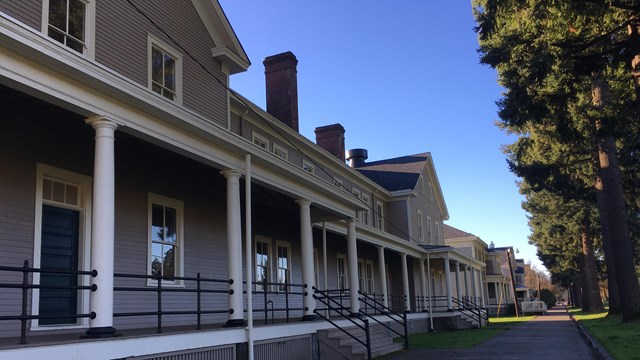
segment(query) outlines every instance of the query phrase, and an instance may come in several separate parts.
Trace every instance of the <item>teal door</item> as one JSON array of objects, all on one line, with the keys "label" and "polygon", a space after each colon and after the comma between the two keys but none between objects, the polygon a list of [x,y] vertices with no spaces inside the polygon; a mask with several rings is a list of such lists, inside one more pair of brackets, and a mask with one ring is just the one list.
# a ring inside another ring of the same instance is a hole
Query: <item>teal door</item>
[{"label": "teal door", "polygon": [[[79,212],[51,206],[43,205],[41,247],[41,269],[46,270],[67,270],[74,271],[78,270]],[[45,319],[40,319],[39,324],[44,325],[75,324],[77,320],[72,317],[64,317],[77,313],[78,293],[75,289],[54,288],[50,289],[42,288],[40,292],[39,312],[40,316],[60,316],[55,318]],[[62,286],[78,286],[77,275],[41,273],[40,280],[40,285]]]}]

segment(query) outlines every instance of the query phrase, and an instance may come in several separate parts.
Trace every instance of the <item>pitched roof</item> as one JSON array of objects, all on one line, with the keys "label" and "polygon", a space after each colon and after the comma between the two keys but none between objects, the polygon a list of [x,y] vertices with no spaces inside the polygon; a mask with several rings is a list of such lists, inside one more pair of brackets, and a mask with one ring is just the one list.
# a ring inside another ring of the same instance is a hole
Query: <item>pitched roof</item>
[{"label": "pitched roof", "polygon": [[427,159],[430,155],[429,152],[366,163],[362,166],[357,168],[361,173],[390,191],[407,190],[413,190],[416,186],[420,176],[425,168]]},{"label": "pitched roof", "polygon": [[457,238],[470,237],[474,237],[476,236],[472,234],[453,227],[446,224],[444,224],[444,238],[446,239]]}]

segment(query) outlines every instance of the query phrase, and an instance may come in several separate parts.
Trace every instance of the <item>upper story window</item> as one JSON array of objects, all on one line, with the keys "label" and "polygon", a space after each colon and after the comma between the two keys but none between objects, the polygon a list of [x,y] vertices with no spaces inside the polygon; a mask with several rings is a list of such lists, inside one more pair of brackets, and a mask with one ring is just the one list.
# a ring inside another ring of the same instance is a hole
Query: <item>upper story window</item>
[{"label": "upper story window", "polygon": [[435,224],[435,244],[438,245],[440,244],[440,223],[436,221]]},{"label": "upper story window", "polygon": [[434,193],[433,186],[431,182],[429,180],[428,186],[429,196],[429,200],[432,201],[433,201]]},{"label": "upper story window", "polygon": [[302,166],[303,170],[312,174],[315,174],[315,166],[310,162],[306,160],[303,160],[303,162]]},{"label": "upper story window", "polygon": [[424,237],[423,220],[423,215],[422,211],[418,210],[417,211],[417,223],[418,233],[418,237],[420,241],[424,241]]},{"label": "upper story window", "polygon": [[420,194],[424,195],[425,193],[425,184],[424,177],[420,176],[419,180]]},{"label": "upper story window", "polygon": [[155,38],[149,37],[149,55],[149,86],[153,92],[157,93],[170,100],[180,103],[181,99],[182,60],[181,55]]},{"label": "upper story window", "polygon": [[427,215],[426,222],[426,239],[428,244],[431,244],[432,234],[431,218],[428,216]]},{"label": "upper story window", "polygon": [[254,132],[252,135],[252,142],[257,146],[267,151],[269,151],[269,140],[259,134],[258,134]]},{"label": "upper story window", "polygon": [[273,152],[275,155],[283,160],[288,160],[288,151],[282,147],[276,144],[274,144],[273,148]]},{"label": "upper story window", "polygon": [[94,47],[95,1],[81,0],[43,0],[43,13],[42,30],[49,37],[59,42],[69,48],[81,54],[93,57]]},{"label": "upper story window", "polygon": [[149,257],[148,274],[165,278],[163,281],[168,282],[179,283],[170,279],[176,277],[182,276],[182,255],[183,257],[182,245],[183,203],[180,201],[153,194],[149,194]]},{"label": "upper story window", "polygon": [[375,216],[376,220],[376,224],[375,225],[378,229],[383,230],[384,230],[384,212],[383,203],[380,201],[376,201],[376,209],[375,207],[376,212]]},{"label": "upper story window", "polygon": [[370,214],[369,209],[371,205],[370,196],[367,194],[362,194],[362,199],[365,204],[366,204],[367,208],[366,210],[361,211],[362,217],[362,223],[366,225],[369,225],[370,221]]},{"label": "upper story window", "polygon": [[336,177],[333,177],[333,185],[339,188],[344,188],[343,182],[344,181]]}]

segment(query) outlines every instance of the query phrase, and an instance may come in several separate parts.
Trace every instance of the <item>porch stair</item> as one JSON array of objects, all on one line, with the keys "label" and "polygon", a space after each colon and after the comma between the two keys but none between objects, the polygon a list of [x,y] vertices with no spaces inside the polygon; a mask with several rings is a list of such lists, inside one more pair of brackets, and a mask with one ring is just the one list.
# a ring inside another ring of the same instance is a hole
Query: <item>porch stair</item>
[{"label": "porch stair", "polygon": [[[367,360],[367,352],[364,346],[337,328],[318,330],[318,336],[320,355],[320,360],[331,359]],[[387,329],[379,325],[370,326],[371,354],[373,358],[404,349],[402,343],[394,343],[392,333],[389,335]],[[364,342],[366,342],[366,336],[364,331],[355,326],[344,329]]]}]

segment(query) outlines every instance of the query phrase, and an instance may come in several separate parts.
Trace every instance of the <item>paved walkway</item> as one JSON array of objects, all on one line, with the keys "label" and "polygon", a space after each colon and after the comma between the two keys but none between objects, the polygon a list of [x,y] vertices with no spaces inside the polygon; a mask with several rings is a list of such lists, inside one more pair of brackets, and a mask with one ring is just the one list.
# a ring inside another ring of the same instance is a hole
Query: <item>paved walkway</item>
[{"label": "paved walkway", "polygon": [[596,352],[587,346],[576,326],[572,322],[566,310],[563,308],[550,310],[547,315],[538,317],[530,321],[515,326],[510,330],[506,331],[479,345],[468,349],[432,350],[415,349],[385,358],[389,360],[455,359],[460,360],[495,359],[539,360],[544,359],[579,360],[599,359]]}]

